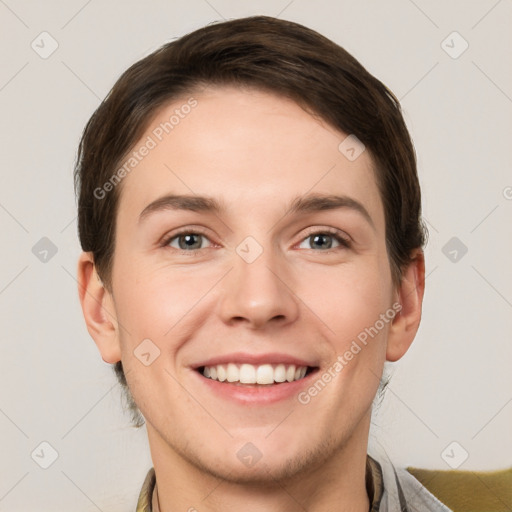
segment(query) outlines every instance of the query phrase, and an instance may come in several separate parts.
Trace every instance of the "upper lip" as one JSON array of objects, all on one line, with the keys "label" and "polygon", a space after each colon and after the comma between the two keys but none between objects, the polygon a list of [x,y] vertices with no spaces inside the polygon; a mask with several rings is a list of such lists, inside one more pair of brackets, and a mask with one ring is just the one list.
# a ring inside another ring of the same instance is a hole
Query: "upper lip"
[{"label": "upper lip", "polygon": [[239,364],[251,364],[256,366],[266,364],[285,364],[306,367],[314,367],[318,365],[315,362],[296,357],[288,354],[277,353],[254,354],[237,352],[213,357],[192,365],[192,368],[196,369],[207,366],[216,366],[216,365],[232,363]]}]

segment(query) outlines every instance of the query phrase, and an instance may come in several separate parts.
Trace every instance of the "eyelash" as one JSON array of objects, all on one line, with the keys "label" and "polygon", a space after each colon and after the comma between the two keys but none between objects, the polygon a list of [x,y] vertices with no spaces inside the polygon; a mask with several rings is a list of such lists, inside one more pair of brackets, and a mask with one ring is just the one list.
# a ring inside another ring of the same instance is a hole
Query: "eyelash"
[{"label": "eyelash", "polygon": [[[319,230],[311,230],[306,236],[301,239],[300,243],[314,235],[331,235],[341,246],[330,249],[316,251],[313,249],[308,249],[316,252],[329,253],[341,249],[347,249],[351,248],[351,240],[339,230],[332,228],[326,228]],[[188,234],[193,235],[199,235],[209,239],[206,233],[205,233],[200,230],[185,229],[164,238],[160,245],[164,248],[168,248],[169,243],[180,236]],[[192,255],[196,255],[204,248],[187,250],[172,248],[173,250],[183,254]]]}]

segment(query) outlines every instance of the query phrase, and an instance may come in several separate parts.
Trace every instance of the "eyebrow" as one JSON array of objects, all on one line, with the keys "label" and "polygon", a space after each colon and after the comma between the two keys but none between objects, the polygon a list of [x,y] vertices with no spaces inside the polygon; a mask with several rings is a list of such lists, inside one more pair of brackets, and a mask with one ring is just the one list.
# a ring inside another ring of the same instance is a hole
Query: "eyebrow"
[{"label": "eyebrow", "polygon": [[[305,196],[299,196],[293,199],[286,211],[285,215],[315,212],[320,211],[340,209],[350,209],[358,213],[375,229],[375,225],[370,215],[365,207],[358,201],[350,197],[337,195],[312,193]],[[208,196],[186,195],[179,195],[169,194],[155,200],[146,206],[139,215],[139,223],[151,215],[156,212],[168,210],[184,210],[188,211],[212,213],[219,215],[226,211],[225,203]]]}]

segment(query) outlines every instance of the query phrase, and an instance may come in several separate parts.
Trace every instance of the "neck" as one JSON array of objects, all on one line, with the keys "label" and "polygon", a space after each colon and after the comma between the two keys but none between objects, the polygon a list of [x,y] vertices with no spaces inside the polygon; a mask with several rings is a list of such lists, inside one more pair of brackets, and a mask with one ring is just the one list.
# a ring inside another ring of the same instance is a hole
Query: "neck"
[{"label": "neck", "polygon": [[153,463],[157,480],[157,493],[160,512],[188,511],[193,512],[221,512],[240,510],[247,512],[278,512],[285,510],[292,512],[324,512],[330,510],[357,512],[367,512],[371,506],[366,488],[366,455],[369,426],[369,418],[350,438],[344,446],[331,452],[329,457],[285,479],[277,480],[272,477],[272,468],[266,468],[269,477],[266,481],[250,482],[239,482],[230,474],[231,478],[220,479],[178,453],[170,447],[148,423],[148,435]]}]

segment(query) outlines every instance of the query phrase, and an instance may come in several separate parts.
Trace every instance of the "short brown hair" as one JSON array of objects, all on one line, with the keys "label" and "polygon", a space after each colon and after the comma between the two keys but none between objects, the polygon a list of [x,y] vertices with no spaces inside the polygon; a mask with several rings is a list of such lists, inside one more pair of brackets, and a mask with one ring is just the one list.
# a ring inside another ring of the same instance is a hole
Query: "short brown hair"
[{"label": "short brown hair", "polygon": [[[165,45],[136,63],[124,72],[87,123],[79,145],[74,175],[78,201],[78,228],[82,250],[92,252],[98,274],[109,291],[112,287],[111,274],[115,243],[115,221],[121,186],[112,188],[107,199],[99,199],[94,192],[111,178],[135,143],[140,139],[151,119],[160,107],[201,87],[212,85],[229,85],[254,87],[290,98],[302,107],[344,133],[356,136],[371,154],[385,214],[387,250],[394,284],[400,283],[403,269],[411,262],[411,251],[424,246],[427,230],[421,218],[421,199],[414,148],[403,118],[398,100],[388,88],[366,70],[359,62],[340,46],[315,31],[296,23],[265,16],[255,16],[210,24]],[[137,410],[129,394],[121,361],[115,364],[116,375],[127,392],[132,412]]]}]

